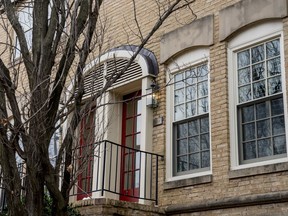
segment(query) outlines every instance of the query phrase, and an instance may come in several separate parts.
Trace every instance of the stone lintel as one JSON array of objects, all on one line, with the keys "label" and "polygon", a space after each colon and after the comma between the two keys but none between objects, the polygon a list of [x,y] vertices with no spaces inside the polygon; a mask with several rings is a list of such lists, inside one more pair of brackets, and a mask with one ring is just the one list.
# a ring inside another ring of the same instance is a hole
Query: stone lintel
[{"label": "stone lintel", "polygon": [[219,16],[219,33],[220,41],[224,40],[239,29],[255,22],[267,19],[273,19],[286,17],[288,14],[287,9],[288,5],[287,0],[243,0],[235,4],[225,8],[220,11]]},{"label": "stone lintel", "polygon": [[213,15],[210,15],[197,20],[196,20],[189,24],[185,25],[166,34],[162,37],[160,45],[160,63],[165,63],[168,59],[177,54],[189,48],[197,47],[202,46],[208,46],[213,44]]}]

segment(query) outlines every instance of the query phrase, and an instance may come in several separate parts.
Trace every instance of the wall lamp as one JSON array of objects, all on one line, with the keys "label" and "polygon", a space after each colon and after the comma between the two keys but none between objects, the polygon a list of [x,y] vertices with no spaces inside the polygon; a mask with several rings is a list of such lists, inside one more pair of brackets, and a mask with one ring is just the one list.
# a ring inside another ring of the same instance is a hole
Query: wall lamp
[{"label": "wall lamp", "polygon": [[158,84],[153,80],[150,86],[150,88],[146,89],[146,95],[147,93],[146,99],[146,103],[147,107],[154,108],[158,107],[157,92],[158,92],[160,88]]}]

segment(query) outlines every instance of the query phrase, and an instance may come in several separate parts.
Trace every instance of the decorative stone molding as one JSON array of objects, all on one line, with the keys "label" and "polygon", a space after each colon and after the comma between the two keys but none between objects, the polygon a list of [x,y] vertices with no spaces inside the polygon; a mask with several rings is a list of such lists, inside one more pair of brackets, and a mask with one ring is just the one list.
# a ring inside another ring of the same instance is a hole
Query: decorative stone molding
[{"label": "decorative stone molding", "polygon": [[177,54],[189,48],[203,46],[208,46],[213,44],[213,15],[210,15],[197,20],[196,20],[191,23],[177,29],[164,35],[161,40],[160,47],[160,63],[165,63],[168,59]]},{"label": "decorative stone molding", "polygon": [[288,16],[288,8],[287,10],[288,5],[287,0],[244,0],[223,9],[219,12],[219,36],[221,41],[225,40],[228,37],[239,29],[243,27],[258,21],[269,19],[282,18]]},{"label": "decorative stone molding", "polygon": [[166,215],[174,215],[179,214],[196,212],[214,210],[221,209],[221,210],[229,208],[245,207],[248,206],[261,205],[279,203],[284,203],[288,202],[288,191],[280,191],[282,192],[277,192],[262,194],[248,195],[236,197],[209,200],[205,201],[197,202],[193,202],[185,204],[180,204],[167,206],[165,210]]},{"label": "decorative stone molding", "polygon": [[213,182],[212,181],[212,175],[208,175],[204,176],[201,176],[187,179],[171,181],[172,182],[165,182],[164,185],[164,190],[173,189],[177,188],[190,186],[202,184],[209,183]]},{"label": "decorative stone molding", "polygon": [[257,175],[273,173],[279,172],[286,171],[288,170],[288,163],[286,162],[283,163],[273,164],[256,167],[246,168],[245,169],[233,170],[229,171],[229,178],[232,179],[245,177]]}]

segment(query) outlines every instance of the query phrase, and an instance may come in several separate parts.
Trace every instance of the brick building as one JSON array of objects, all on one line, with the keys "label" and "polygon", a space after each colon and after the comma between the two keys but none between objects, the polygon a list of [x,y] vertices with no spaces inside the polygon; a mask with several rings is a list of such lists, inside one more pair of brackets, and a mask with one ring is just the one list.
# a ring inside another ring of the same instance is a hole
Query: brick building
[{"label": "brick building", "polygon": [[[129,84],[116,84],[109,97],[129,97],[130,92],[146,95],[149,88],[157,85],[159,89],[154,89],[157,100],[157,106],[149,106],[144,96],[135,106],[141,106],[141,126],[133,131],[132,136],[142,136],[132,144],[143,151],[152,152],[163,156],[152,160],[152,176],[145,176],[151,169],[144,161],[148,156],[143,152],[132,159],[136,165],[129,171],[125,170],[123,175],[134,176],[128,186],[133,192],[124,189],[124,193],[141,197],[145,199],[126,198],[135,204],[124,204],[135,206],[136,212],[148,205],[149,214],[192,215],[288,215],[287,200],[288,196],[287,189],[287,116],[286,74],[287,62],[287,0],[264,0],[220,1],[200,0],[191,5],[197,17],[193,22],[190,12],[179,14],[177,19],[170,18],[156,35],[154,44],[149,44],[136,63],[140,65],[138,78],[127,76],[126,81],[130,79]],[[118,105],[119,114],[108,129],[107,139],[116,143],[128,142],[129,135],[116,127],[129,119],[121,109],[122,105]],[[122,209],[117,201],[90,201],[78,201],[78,205],[93,205],[86,208],[87,212],[101,204],[105,207],[114,205],[116,213],[129,214]],[[117,57],[125,59],[125,53],[130,52],[131,48],[122,46],[107,55],[114,53]],[[150,206],[150,196],[145,195],[151,185],[153,199],[157,199],[158,210]],[[123,200],[121,196],[112,197],[105,191],[103,197]],[[132,115],[135,123],[140,115],[140,111]],[[147,15],[146,11],[143,4],[141,16]],[[158,186],[156,191],[154,181],[158,176]],[[135,203],[145,204],[137,207]],[[124,7],[119,5],[118,12]],[[115,47],[122,45],[121,40]]]},{"label": "brick building", "polygon": [[[194,15],[188,9],[168,19],[126,72],[108,91],[102,102],[119,101],[125,102],[105,106],[82,121],[79,130],[79,160],[88,143],[93,143],[96,135],[100,141],[95,149],[95,155],[89,162],[85,173],[81,174],[75,187],[71,192],[71,201],[83,214],[90,215],[238,215],[288,215],[288,200],[287,109],[288,25],[288,0],[197,0],[191,5]],[[89,63],[85,69],[86,97],[99,89],[115,68],[123,68],[131,55],[137,49],[138,37],[130,36],[128,45],[126,31],[118,27],[125,21],[120,15],[131,3],[123,4],[118,1],[106,1],[106,12],[111,18],[112,27],[108,32],[114,40],[105,42],[110,45],[110,50]],[[138,6],[139,25],[147,32],[151,29],[153,18],[149,17],[154,6],[144,2],[137,2]],[[99,129],[98,125],[105,125]]]}]

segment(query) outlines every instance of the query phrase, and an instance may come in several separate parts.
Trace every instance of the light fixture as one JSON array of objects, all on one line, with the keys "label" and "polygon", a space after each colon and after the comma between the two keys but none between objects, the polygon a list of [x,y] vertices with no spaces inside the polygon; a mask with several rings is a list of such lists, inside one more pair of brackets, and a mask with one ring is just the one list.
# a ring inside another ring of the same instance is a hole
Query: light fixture
[{"label": "light fixture", "polygon": [[157,83],[153,80],[153,81],[150,86],[150,88],[146,89],[146,95],[147,93],[146,99],[146,103],[147,107],[154,108],[158,107],[157,94],[157,93],[159,89],[159,87]]}]

